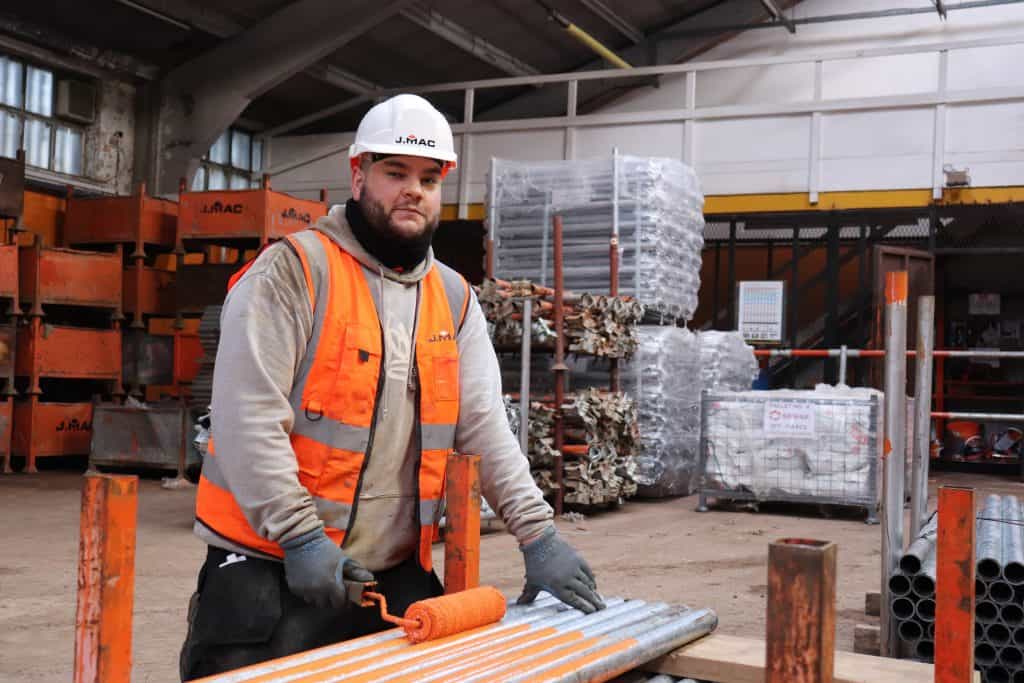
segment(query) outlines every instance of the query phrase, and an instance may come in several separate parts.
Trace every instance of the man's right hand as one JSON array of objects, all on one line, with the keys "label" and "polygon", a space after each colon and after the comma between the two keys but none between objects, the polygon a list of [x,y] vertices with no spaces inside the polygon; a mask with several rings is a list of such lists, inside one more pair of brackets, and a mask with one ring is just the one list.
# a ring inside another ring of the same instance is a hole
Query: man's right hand
[{"label": "man's right hand", "polygon": [[364,583],[375,581],[373,575],[356,561],[348,557],[325,533],[321,528],[281,544],[284,551],[284,562],[287,585],[292,592],[315,606],[341,608],[350,600],[344,581]]}]

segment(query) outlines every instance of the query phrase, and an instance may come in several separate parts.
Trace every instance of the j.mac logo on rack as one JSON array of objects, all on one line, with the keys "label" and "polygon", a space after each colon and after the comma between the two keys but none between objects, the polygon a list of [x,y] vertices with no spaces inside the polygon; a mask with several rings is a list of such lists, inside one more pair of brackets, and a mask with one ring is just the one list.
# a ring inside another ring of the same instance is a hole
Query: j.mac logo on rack
[{"label": "j.mac logo on rack", "polygon": [[293,207],[283,210],[280,216],[284,219],[288,219],[297,220],[308,225],[311,223],[311,215],[308,213],[300,213]]},{"label": "j.mac logo on rack", "polygon": [[436,144],[435,140],[424,138],[418,138],[413,135],[408,135],[404,137],[399,137],[395,140],[395,144],[408,145],[414,145],[423,146],[431,148],[435,148]]},{"label": "j.mac logo on rack", "polygon": [[214,203],[205,205],[200,209],[200,213],[207,214],[221,214],[225,213],[234,214],[241,214],[244,210],[244,205],[240,203],[231,204],[215,201]]}]

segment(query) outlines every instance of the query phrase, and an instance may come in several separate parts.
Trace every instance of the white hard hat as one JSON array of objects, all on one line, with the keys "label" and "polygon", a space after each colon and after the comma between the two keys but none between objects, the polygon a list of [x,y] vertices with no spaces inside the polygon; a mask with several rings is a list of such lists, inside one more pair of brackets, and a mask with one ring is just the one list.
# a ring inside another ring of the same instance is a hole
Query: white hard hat
[{"label": "white hard hat", "polygon": [[444,173],[456,167],[457,161],[451,129],[445,117],[424,98],[411,94],[399,94],[373,106],[365,115],[359,124],[353,144],[349,148],[350,161],[355,168],[362,153],[372,153],[417,156],[441,160]]}]

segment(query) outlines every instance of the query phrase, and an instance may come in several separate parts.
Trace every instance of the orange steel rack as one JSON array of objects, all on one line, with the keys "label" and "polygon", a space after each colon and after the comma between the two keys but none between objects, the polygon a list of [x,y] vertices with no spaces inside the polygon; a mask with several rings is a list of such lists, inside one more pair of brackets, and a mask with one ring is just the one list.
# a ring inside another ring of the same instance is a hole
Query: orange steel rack
[{"label": "orange steel rack", "polygon": [[261,246],[295,232],[309,227],[327,213],[326,193],[321,190],[321,202],[302,199],[271,190],[269,177],[264,175],[261,188],[248,190],[226,190],[199,192],[186,192],[184,180],[181,185],[176,238],[176,251],[183,253],[188,243],[199,242],[215,243],[234,242],[241,240],[255,241]]},{"label": "orange steel rack", "polygon": [[134,251],[129,257],[145,256],[147,247],[153,247],[157,250],[169,251],[174,245],[178,208],[176,203],[146,195],[146,184],[141,184],[136,195],[124,197],[96,197],[78,198],[68,195],[64,226],[65,243],[75,247],[105,245],[134,244]]},{"label": "orange steel rack", "polygon": [[27,315],[38,316],[44,315],[43,305],[64,305],[107,309],[111,311],[118,322],[121,318],[122,292],[121,253],[120,248],[113,254],[58,248],[43,247],[38,235],[31,246],[19,248],[19,284],[21,301],[31,303],[31,310]]},{"label": "orange steel rack", "polygon": [[15,244],[0,246],[0,458],[4,472],[11,472],[10,463],[14,400],[16,393],[14,386],[16,343],[16,329],[19,311],[18,278],[18,250]]},{"label": "orange steel rack", "polygon": [[[92,405],[90,401],[68,401],[63,399],[59,388],[44,401],[41,379],[54,379],[66,385],[66,380],[99,380],[107,384],[109,394],[121,396],[121,356],[122,254],[120,245],[113,254],[43,247],[38,235],[32,245],[18,248],[18,294],[29,323],[19,328],[16,335],[14,375],[28,378],[27,398],[17,402],[13,410],[12,453],[26,458],[26,472],[36,472],[36,459],[49,456],[87,454],[91,435]],[[100,328],[46,322],[49,315],[68,316],[68,311],[102,313],[108,317],[110,327]]]}]

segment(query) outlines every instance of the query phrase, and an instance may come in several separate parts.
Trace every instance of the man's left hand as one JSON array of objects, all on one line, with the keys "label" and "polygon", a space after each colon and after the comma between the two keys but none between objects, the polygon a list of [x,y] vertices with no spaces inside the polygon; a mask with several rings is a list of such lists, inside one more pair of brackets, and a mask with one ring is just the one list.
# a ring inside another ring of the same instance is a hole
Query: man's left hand
[{"label": "man's left hand", "polygon": [[606,607],[597,592],[594,575],[588,564],[570,545],[561,538],[552,526],[537,539],[521,547],[524,557],[526,569],[526,582],[523,592],[518,600],[518,604],[533,603],[541,589],[548,592],[566,604],[588,614]]}]

